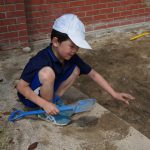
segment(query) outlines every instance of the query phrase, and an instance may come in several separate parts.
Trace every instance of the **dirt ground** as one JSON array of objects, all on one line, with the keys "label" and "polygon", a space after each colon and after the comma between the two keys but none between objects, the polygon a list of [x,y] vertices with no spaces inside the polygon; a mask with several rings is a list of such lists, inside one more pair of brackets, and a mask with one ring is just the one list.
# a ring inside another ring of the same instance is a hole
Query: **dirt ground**
[{"label": "dirt ground", "polygon": [[[129,93],[133,95],[136,99],[135,101],[131,101],[129,106],[115,100],[86,76],[81,76],[74,85],[74,86],[87,95],[92,98],[96,98],[100,104],[130,124],[150,139],[150,100],[149,102],[150,94],[150,36],[148,35],[133,41],[129,41],[131,37],[136,35],[145,31],[145,29],[136,30],[126,32],[120,31],[108,33],[104,35],[100,38],[96,39],[92,45],[93,49],[92,51],[79,51],[79,55],[102,75],[116,90]],[[0,102],[0,148],[7,149],[3,147],[7,147],[8,150],[8,144],[13,143],[12,136],[10,136],[10,132],[13,130],[13,126],[9,125],[7,122],[7,118],[10,113],[14,107],[17,108],[18,102],[13,100],[17,100],[15,86],[25,65],[29,58],[37,53],[37,50],[31,51],[30,53],[19,50],[12,50],[8,51],[0,51],[0,93],[1,97]],[[109,126],[109,122],[107,126],[105,127]]]},{"label": "dirt ground", "polygon": [[93,44],[94,50],[87,53],[81,54],[84,59],[97,71],[113,86],[115,90],[123,92],[127,92],[134,96],[136,99],[135,101],[131,101],[129,107],[124,104],[113,100],[114,99],[95,84],[95,83],[85,76],[81,76],[78,80],[75,86],[90,97],[98,98],[99,105],[100,104],[121,118],[129,123],[134,127],[145,135],[150,138],[150,36],[145,36],[136,40],[132,41],[129,40],[131,37],[136,35],[138,33],[135,31],[131,31],[131,32],[112,34],[106,36],[98,40]]}]

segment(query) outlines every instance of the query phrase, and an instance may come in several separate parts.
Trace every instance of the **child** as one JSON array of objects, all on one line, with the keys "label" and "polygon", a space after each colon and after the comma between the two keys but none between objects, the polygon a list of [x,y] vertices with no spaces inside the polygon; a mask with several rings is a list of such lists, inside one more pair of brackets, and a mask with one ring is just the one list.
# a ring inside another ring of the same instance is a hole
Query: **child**
[{"label": "child", "polygon": [[32,108],[36,107],[40,107],[44,109],[47,113],[50,118],[45,118],[52,121],[56,124],[62,125],[66,125],[68,122],[59,114],[59,110],[56,108],[56,104],[53,100],[57,98],[62,96],[69,87],[74,83],[78,76],[82,74],[86,74],[100,86],[116,99],[124,102],[129,105],[129,99],[135,99],[129,94],[116,92],[108,83],[104,78],[87,64],[76,54],[80,48],[91,49],[90,45],[89,45],[85,39],[85,29],[83,24],[76,15],[72,14],[65,14],[57,19],[54,23],[51,35],[51,44],[46,48],[41,51],[35,56],[29,60],[28,64],[25,67],[22,74],[19,82],[17,85],[18,95],[21,102],[25,105]]}]

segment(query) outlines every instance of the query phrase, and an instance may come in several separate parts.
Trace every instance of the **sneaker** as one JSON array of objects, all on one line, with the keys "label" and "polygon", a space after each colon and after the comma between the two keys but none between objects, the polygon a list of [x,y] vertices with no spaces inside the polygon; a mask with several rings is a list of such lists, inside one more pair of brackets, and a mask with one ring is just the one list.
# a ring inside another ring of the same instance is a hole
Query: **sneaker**
[{"label": "sneaker", "polygon": [[54,100],[53,98],[53,103],[59,106],[63,106],[64,104],[63,99],[61,97],[57,96],[55,96]]},{"label": "sneaker", "polygon": [[[53,103],[60,107],[63,106],[61,107],[65,106],[65,105],[62,98],[59,96],[55,96],[54,100],[53,98]],[[65,116],[70,117],[74,115],[74,111],[72,110],[64,110],[66,111],[61,111],[60,114],[61,115]]]},{"label": "sneaker", "polygon": [[61,126],[63,126],[68,125],[71,121],[70,117],[68,116],[64,116],[60,114],[54,115],[43,114],[39,114],[38,117],[39,118],[46,121],[51,122],[54,124]]}]

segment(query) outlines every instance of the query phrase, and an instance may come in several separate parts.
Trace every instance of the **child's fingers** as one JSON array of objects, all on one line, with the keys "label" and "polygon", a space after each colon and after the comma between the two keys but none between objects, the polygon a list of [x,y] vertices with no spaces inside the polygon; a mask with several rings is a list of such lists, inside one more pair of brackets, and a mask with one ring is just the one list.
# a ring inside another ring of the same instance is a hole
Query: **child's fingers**
[{"label": "child's fingers", "polygon": [[133,95],[128,94],[128,98],[132,100],[136,99],[134,98],[136,97],[131,96]]},{"label": "child's fingers", "polygon": [[120,100],[127,104],[128,106],[129,104],[129,100],[125,98],[122,96]]},{"label": "child's fingers", "polygon": [[47,114],[52,115],[56,115],[60,112],[59,111],[55,106],[53,107],[52,107],[47,110],[46,109]]},{"label": "child's fingers", "polygon": [[125,99],[134,100],[135,99],[132,95],[124,93],[123,92],[123,96]]},{"label": "child's fingers", "polygon": [[129,105],[129,101],[132,100],[136,99],[135,98],[129,94],[125,93],[118,93],[116,99],[120,100],[127,104],[128,105]]},{"label": "child's fingers", "polygon": [[128,106],[129,105],[129,101],[126,100],[125,102]]},{"label": "child's fingers", "polygon": [[59,111],[57,108],[55,109],[49,113],[52,115],[56,115],[60,112]]}]

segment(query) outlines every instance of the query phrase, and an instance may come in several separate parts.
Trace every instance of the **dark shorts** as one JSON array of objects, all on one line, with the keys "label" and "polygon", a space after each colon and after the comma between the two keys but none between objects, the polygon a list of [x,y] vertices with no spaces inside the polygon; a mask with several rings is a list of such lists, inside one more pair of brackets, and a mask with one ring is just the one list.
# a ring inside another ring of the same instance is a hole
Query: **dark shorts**
[{"label": "dark shorts", "polygon": [[[55,93],[59,87],[61,83],[67,79],[72,73],[74,70],[76,66],[75,64],[74,66],[65,72],[65,73],[55,80],[54,87],[54,96],[55,94]],[[40,90],[41,84],[39,80],[38,73],[37,73],[32,81],[32,83],[30,85],[31,89],[38,95],[40,96]],[[39,106],[27,99],[19,93],[18,92],[18,96],[20,100],[24,105],[28,107],[33,108],[39,107]],[[53,103],[55,103],[54,100]]]}]

